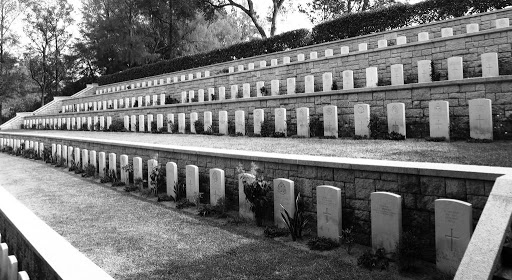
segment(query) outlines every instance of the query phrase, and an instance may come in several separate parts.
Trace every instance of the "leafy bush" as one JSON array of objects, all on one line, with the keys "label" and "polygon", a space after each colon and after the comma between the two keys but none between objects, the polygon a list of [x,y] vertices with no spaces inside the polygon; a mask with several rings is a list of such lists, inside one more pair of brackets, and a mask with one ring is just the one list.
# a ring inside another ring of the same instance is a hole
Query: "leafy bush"
[{"label": "leafy bush", "polygon": [[386,121],[382,119],[378,116],[374,114],[371,114],[369,122],[368,127],[370,131],[370,137],[373,139],[383,139],[387,138],[388,133],[388,129]]},{"label": "leafy bush", "polygon": [[244,174],[248,173],[254,176],[256,178],[251,182],[250,178],[242,175],[241,179],[244,187],[244,192],[246,196],[246,200],[250,202],[251,206],[250,208],[254,215],[258,226],[262,226],[265,216],[270,216],[268,212],[272,208],[272,188],[271,183],[265,180],[262,171],[253,161],[251,164],[251,170],[248,172],[245,171],[241,163],[237,166],[236,173],[239,174]]},{"label": "leafy bush", "polygon": [[162,163],[162,165],[154,167],[149,177],[150,177],[150,185],[155,187],[155,194],[156,195],[160,192],[165,192],[166,188],[166,169],[164,165]]},{"label": "leafy bush", "polygon": [[313,137],[320,137],[324,136],[323,120],[322,122],[319,117],[320,116],[314,115],[310,117],[310,125],[309,123],[310,129],[310,136]]},{"label": "leafy bush", "polygon": [[370,251],[365,252],[364,254],[359,257],[358,256],[357,263],[358,265],[370,270],[377,268],[381,270],[386,270],[389,266],[389,260],[386,258],[384,249],[380,247],[375,253],[375,254]]},{"label": "leafy bush", "polygon": [[261,137],[268,137],[273,136],[275,131],[274,123],[269,117],[268,119],[264,119],[264,120],[261,124],[261,129],[260,133]]},{"label": "leafy bush", "polygon": [[198,120],[197,119],[194,123],[194,127],[197,134],[203,134],[204,130],[204,126],[202,121]]},{"label": "leafy bush", "polygon": [[308,220],[304,214],[305,210],[305,206],[304,202],[299,192],[295,201],[295,212],[292,218],[286,209],[281,205],[280,205],[284,213],[281,214],[283,220],[286,224],[292,236],[292,241],[296,241],[297,238],[301,238],[303,230],[307,226]]},{"label": "leafy bush", "polygon": [[351,254],[351,251],[354,245],[355,240],[353,231],[353,227],[352,227],[342,230],[340,238],[341,243],[344,244],[346,250],[348,254]]},{"label": "leafy bush", "polygon": [[331,250],[340,246],[339,245],[336,241],[328,238],[318,237],[312,239],[307,242],[308,247],[312,250],[323,251]]},{"label": "leafy bush", "polygon": [[114,118],[109,128],[107,128],[109,131],[114,132],[125,132],[126,130],[126,128],[124,126],[124,121],[120,118]]}]

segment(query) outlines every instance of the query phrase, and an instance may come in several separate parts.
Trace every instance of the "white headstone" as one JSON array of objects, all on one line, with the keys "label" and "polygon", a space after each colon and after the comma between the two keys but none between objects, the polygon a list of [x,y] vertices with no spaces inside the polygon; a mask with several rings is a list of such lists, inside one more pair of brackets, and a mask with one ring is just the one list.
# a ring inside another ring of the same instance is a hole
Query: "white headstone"
[{"label": "white headstone", "polygon": [[276,59],[271,59],[271,66],[277,66],[278,64],[278,60]]},{"label": "white headstone", "polygon": [[259,67],[261,68],[265,68],[267,66],[267,62],[265,61],[260,61],[260,63]]},{"label": "white headstone", "polygon": [[98,155],[98,160],[99,174],[100,178],[101,178],[105,177],[106,167],[106,156],[105,152],[99,152]]},{"label": "white headstone", "polygon": [[306,75],[305,78],[305,93],[314,93],[314,75]]},{"label": "white headstone", "polygon": [[419,33],[418,34],[418,42],[427,41],[429,40],[429,33],[427,32],[421,32]]},{"label": "white headstone", "polygon": [[238,72],[244,71],[244,65],[238,65]]},{"label": "white headstone", "polygon": [[328,57],[332,57],[333,55],[333,49],[326,49],[325,51],[325,55],[323,56]]},{"label": "white headstone", "polygon": [[359,43],[358,46],[358,50],[361,51],[367,51],[368,49],[368,44],[366,43]]},{"label": "white headstone", "polygon": [[256,96],[259,97],[263,96],[262,91],[261,93],[261,89],[265,86],[264,81],[260,81],[256,82]]},{"label": "white headstone", "polygon": [[454,275],[457,270],[468,245],[470,240],[473,229],[472,209],[472,205],[466,202],[450,199],[437,199],[435,202],[435,229],[436,251],[436,263],[437,269],[447,274]]},{"label": "white headstone", "polygon": [[405,104],[403,103],[390,103],[387,105],[388,134],[389,133],[395,132],[405,136],[406,136],[405,113]]},{"label": "white headstone", "polygon": [[167,124],[167,131],[168,133],[172,133],[173,127],[175,123],[174,116],[174,114],[167,114],[167,120],[166,118]]},{"label": "white headstone", "polygon": [[90,165],[94,166],[95,167],[99,166],[97,164],[97,152],[93,150],[92,149],[89,153],[89,161]]},{"label": "white headstone", "polygon": [[80,150],[81,152],[80,148],[76,147],[74,149],[74,161],[76,165],[76,166],[80,166],[82,165],[81,160],[81,155]]},{"label": "white headstone", "polygon": [[283,56],[283,64],[289,64],[290,62],[290,57],[285,56],[284,58]]},{"label": "white headstone", "polygon": [[244,218],[247,219],[254,220],[254,214],[251,210],[251,204],[246,198],[246,196],[244,190],[244,182],[248,183],[249,184],[255,181],[255,176],[252,175],[247,173],[243,173],[245,174],[240,174],[238,178],[239,184],[238,192],[239,196],[239,215]]},{"label": "white headstone", "polygon": [[309,108],[305,107],[302,107],[297,109],[297,135],[301,137],[310,137],[309,116]]},{"label": "white headstone", "polygon": [[450,138],[450,133],[449,129],[450,125],[449,114],[449,101],[429,101],[429,117],[430,137],[445,137],[448,141]]},{"label": "white headstone", "polygon": [[393,64],[395,65],[391,65],[391,85],[403,85],[404,83],[404,77],[403,68],[403,64]]},{"label": "white headstone", "polygon": [[147,172],[148,176],[147,180],[148,182],[148,186],[151,188],[156,188],[157,186],[153,184],[152,185],[151,179],[151,175],[154,169],[157,168],[158,168],[158,161],[155,159],[149,159],[147,162]]},{"label": "white headstone", "polygon": [[235,68],[236,67],[232,66],[228,68],[228,73],[234,73],[235,72]]},{"label": "white headstone", "polygon": [[179,113],[178,116],[178,132],[181,133],[185,133],[185,113]]},{"label": "white headstone", "polygon": [[428,83],[432,82],[432,69],[431,60],[421,60],[417,62],[418,70],[418,83]]},{"label": "white headstone", "polygon": [[209,129],[213,130],[213,122],[212,113],[211,111],[207,111],[205,112],[204,113],[204,131],[208,131]]},{"label": "white headstone", "polygon": [[491,99],[473,99],[468,101],[469,109],[470,135],[471,138],[476,139],[486,139],[493,140],[493,127],[492,114]]},{"label": "white headstone", "polygon": [[312,60],[317,59],[318,57],[318,53],[315,51],[311,52],[310,51],[309,59]]},{"label": "white headstone", "polygon": [[451,57],[449,58],[448,59],[448,80],[462,80],[463,78],[463,61],[462,57]]},{"label": "white headstone", "polygon": [[136,126],[137,118],[136,120],[136,115],[132,115],[131,118],[131,130],[132,132],[136,132],[137,128]]},{"label": "white headstone", "polygon": [[122,167],[124,167],[128,166],[129,162],[128,155],[124,155],[124,154],[120,156],[120,181],[126,184],[130,183],[129,182],[129,172]]},{"label": "white headstone", "polygon": [[225,197],[225,174],[224,170],[215,168],[214,169],[210,169],[210,204],[215,207],[218,203],[219,199],[224,199]]},{"label": "white headstone", "polygon": [[241,133],[239,134],[245,135],[245,111],[241,110],[237,110],[236,112],[235,110],[235,133],[237,134]]},{"label": "white headstone", "polygon": [[196,203],[198,198],[199,198],[199,170],[197,166],[193,165],[187,165],[186,168],[186,198],[191,202]]},{"label": "white headstone", "polygon": [[187,101],[187,93],[186,91],[182,91],[181,94],[181,103],[186,103]]},{"label": "white headstone", "polygon": [[211,101],[214,99],[212,98],[215,94],[215,89],[213,88],[208,88],[208,92],[207,101]]},{"label": "white headstone", "polygon": [[407,44],[407,37],[405,36],[398,36],[396,39],[397,45],[402,45]]},{"label": "white headstone", "polygon": [[234,99],[238,97],[238,85],[231,85],[231,94],[230,98],[233,99]]},{"label": "white headstone", "polygon": [[498,54],[496,53],[485,53],[481,55],[482,71],[482,77],[495,77],[499,76],[498,58]]},{"label": "white headstone", "polygon": [[276,108],[275,111],[275,132],[284,133],[285,136],[287,136],[286,113],[286,109],[284,108]]},{"label": "white headstone", "polygon": [[453,36],[453,28],[442,28],[441,31],[441,36],[444,37],[448,37]]},{"label": "white headstone", "polygon": [[[68,166],[69,167],[73,166],[72,165],[72,159],[74,163],[73,157],[74,158],[73,154],[74,150],[73,147],[69,146],[68,149],[67,153],[68,159],[67,158]],[[40,150],[42,151],[42,147]]]},{"label": "white headstone", "polygon": [[378,48],[384,48],[388,46],[388,41],[385,39],[380,39],[382,40],[378,40]]},{"label": "white headstone", "polygon": [[291,217],[293,217],[295,212],[295,195],[294,182],[288,179],[279,178],[273,180],[274,206],[274,223],[277,227],[282,228],[286,228],[287,226],[283,220],[281,214],[282,213],[286,216],[284,211],[281,206],[281,204]]},{"label": "white headstone", "polygon": [[358,104],[354,105],[354,117],[355,135],[365,137],[363,136],[369,137],[370,135],[370,131],[368,127],[369,122],[370,118],[370,105],[368,104]]},{"label": "white headstone", "polygon": [[164,127],[163,120],[163,114],[157,114],[157,129],[159,130]]},{"label": "white headstone", "polygon": [[139,115],[139,132],[144,132],[145,130],[145,116],[143,115]]},{"label": "white headstone", "polygon": [[17,280],[18,268],[18,261],[16,257],[17,256],[12,255],[8,257],[7,276],[6,280]]},{"label": "white headstone", "polygon": [[228,133],[228,112],[226,111],[219,111],[219,133],[225,135],[229,134]]},{"label": "white headstone", "polygon": [[467,24],[466,27],[466,33],[472,33],[479,32],[479,24],[475,23],[471,24]]},{"label": "white headstone", "polygon": [[262,109],[256,109],[253,111],[254,123],[254,134],[261,134],[261,128],[262,124],[264,121],[264,110]]},{"label": "white headstone", "polygon": [[343,90],[347,90],[352,89],[354,88],[354,84],[353,71],[351,70],[346,70],[342,72],[343,80]]},{"label": "white headstone", "polygon": [[280,85],[280,80],[272,80],[271,83],[271,96],[275,96],[279,95]]},{"label": "white headstone", "polygon": [[198,113],[196,112],[192,112],[190,115],[190,132],[194,134],[196,133],[196,130],[195,123],[198,119]]},{"label": "white headstone", "polygon": [[133,160],[133,178],[134,180],[143,178],[143,173],[142,168],[143,170],[142,158],[140,157],[134,157]]},{"label": "white headstone", "polygon": [[226,99],[225,96],[225,87],[219,87],[219,96],[218,100],[221,101],[225,100]]},{"label": "white headstone", "polygon": [[366,87],[377,87],[378,81],[378,71],[377,67],[369,67],[367,68],[366,69]]},{"label": "white headstone", "polygon": [[116,170],[117,161],[116,154],[114,153],[109,153],[109,172],[114,172],[115,175],[116,173],[117,168]]},{"label": "white headstone", "polygon": [[205,101],[204,90],[205,89],[199,89],[198,92],[198,102],[203,102]]},{"label": "white headstone", "polygon": [[305,60],[305,55],[303,54],[298,54],[297,57],[297,61],[300,61],[298,62],[303,61]]},{"label": "white headstone", "polygon": [[338,138],[338,123],[337,106],[330,105],[328,106],[324,106],[323,109],[323,114],[324,122],[323,120],[324,132],[324,136],[329,137],[333,137]]},{"label": "white headstone", "polygon": [[8,245],[5,243],[0,243],[0,279],[7,279],[7,265],[9,253],[8,250]]},{"label": "white headstone", "polygon": [[87,149],[83,149],[82,152],[82,169],[84,169],[84,171],[89,164],[89,151]]},{"label": "white headstone", "polygon": [[195,92],[194,90],[190,90],[188,93],[188,102],[192,103],[194,98],[195,98]]},{"label": "white headstone", "polygon": [[249,63],[248,66],[248,70],[254,70],[255,66],[255,64],[253,63]]},{"label": "white headstone", "polygon": [[324,92],[331,91],[332,89],[333,81],[333,77],[332,72],[327,72],[322,75],[323,89]]},{"label": "white headstone", "polygon": [[295,94],[296,92],[296,79],[294,78],[287,78],[287,94],[290,95]]},{"label": "white headstone", "polygon": [[206,70],[204,76],[205,77],[210,77],[210,71]]},{"label": "white headstone", "polygon": [[495,23],[496,28],[504,28],[509,27],[509,18],[503,18],[499,19],[496,19],[496,25]]},{"label": "white headstone", "polygon": [[243,98],[250,98],[251,96],[250,84],[248,83],[244,83],[243,86]]},{"label": "white headstone", "polygon": [[342,46],[340,50],[341,53],[339,54],[344,55],[348,55],[349,53],[349,46]]},{"label": "white headstone", "polygon": [[317,207],[317,231],[318,237],[328,238],[338,243],[342,232],[342,212],[341,189],[332,186],[323,185],[316,187]]},{"label": "white headstone", "polygon": [[176,198],[175,187],[178,182],[178,174],[177,167],[176,163],[172,162],[168,162],[166,165],[166,191],[167,195],[172,196],[176,201],[177,199]]},{"label": "white headstone", "polygon": [[400,195],[387,192],[373,192],[371,195],[371,222],[372,248],[376,250],[383,247],[386,253],[392,253],[396,251],[401,239],[402,231],[402,199]]}]

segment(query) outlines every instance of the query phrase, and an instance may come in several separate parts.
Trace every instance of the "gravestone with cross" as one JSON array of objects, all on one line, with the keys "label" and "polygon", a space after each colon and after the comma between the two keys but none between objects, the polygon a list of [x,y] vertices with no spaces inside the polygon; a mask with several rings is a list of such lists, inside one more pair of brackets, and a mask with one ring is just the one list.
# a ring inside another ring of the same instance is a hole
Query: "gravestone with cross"
[{"label": "gravestone with cross", "polygon": [[218,101],[222,101],[226,99],[225,96],[225,87],[219,87],[219,91],[218,89],[219,94]]},{"label": "gravestone with cross", "polygon": [[367,68],[366,69],[366,87],[377,87],[378,81],[378,71],[377,67],[369,67]]},{"label": "gravestone with cross", "polygon": [[309,116],[309,108],[305,107],[302,107],[297,109],[297,135],[301,137],[310,137]]},{"label": "gravestone with cross", "polygon": [[255,176],[251,174],[248,173],[238,174],[239,189],[238,187],[239,201],[239,212],[240,216],[246,219],[254,220],[254,214],[251,210],[251,204],[246,198],[246,196],[244,190],[244,182],[248,184],[249,184],[255,181]]},{"label": "gravestone with cross", "polygon": [[185,133],[185,117],[185,113],[179,113],[178,116],[178,132],[181,133]]},{"label": "gravestone with cross", "polygon": [[343,80],[343,90],[347,90],[354,89],[354,84],[353,71],[351,70],[346,70],[342,72]]},{"label": "gravestone with cross", "polygon": [[498,58],[498,54],[494,52],[495,53],[485,53],[481,55],[482,71],[482,77],[495,77],[499,76]]},{"label": "gravestone with cross", "polygon": [[[133,173],[134,173],[133,177],[134,181],[138,179],[142,180],[143,178],[143,165],[142,158],[140,157],[134,157],[133,160]],[[101,156],[101,153],[100,154]]]},{"label": "gravestone with cross", "polygon": [[370,105],[368,104],[358,104],[354,105],[354,117],[355,135],[365,137],[363,136],[369,137],[370,135],[370,131],[368,127],[369,122],[370,118]]},{"label": "gravestone with cross", "polygon": [[206,111],[203,113],[204,123],[204,131],[206,131],[210,128],[213,129],[213,125],[212,112],[210,111]]},{"label": "gravestone with cross", "polygon": [[285,137],[287,134],[286,113],[286,109],[284,108],[276,108],[275,111],[275,132],[284,133]]},{"label": "gravestone with cross", "polygon": [[308,75],[306,76],[305,77],[305,93],[314,93],[314,75]]},{"label": "gravestone with cross", "polygon": [[403,68],[403,64],[393,64],[395,65],[391,65],[391,85],[403,85],[404,83],[404,77]]},{"label": "gravestone with cross", "polygon": [[491,99],[473,99],[468,101],[469,109],[470,133],[470,137],[474,139],[484,139],[493,140],[493,129],[492,114]]},{"label": "gravestone with cross", "polygon": [[292,95],[296,93],[296,78],[287,78],[287,93],[288,95]]},{"label": "gravestone with cross", "polygon": [[280,89],[280,80],[272,80],[271,83],[271,87],[270,92],[271,96],[275,96],[279,95]]},{"label": "gravestone with cross", "polygon": [[274,223],[277,227],[282,228],[287,228],[286,224],[283,220],[281,214],[285,212],[283,211],[281,205],[287,210],[290,217],[293,217],[295,210],[295,199],[294,182],[288,179],[279,178],[273,180],[274,206]]},{"label": "gravestone with cross", "polygon": [[400,195],[387,192],[373,192],[371,195],[371,224],[372,248],[376,250],[383,247],[386,253],[391,253],[395,252],[400,242],[402,233],[402,199]]},{"label": "gravestone with cross", "polygon": [[224,170],[215,168],[214,169],[210,169],[210,203],[212,206],[216,206],[220,198],[224,199],[225,197],[225,174]]},{"label": "gravestone with cross", "polygon": [[448,63],[448,80],[462,80],[463,78],[463,61],[462,57],[451,57],[447,59]]},{"label": "gravestone with cross", "polygon": [[337,138],[338,136],[338,121],[337,106],[329,105],[330,106],[325,106],[323,107],[324,129],[324,136],[329,137],[333,137]]},{"label": "gravestone with cross", "polygon": [[450,124],[449,113],[449,101],[429,101],[429,117],[430,137],[445,137],[448,141],[450,138],[450,133],[449,128]]},{"label": "gravestone with cross", "polygon": [[331,239],[338,243],[340,234],[341,236],[342,226],[342,212],[341,189],[332,186],[323,185],[316,187],[317,207],[317,229],[318,237],[323,237]]},{"label": "gravestone with cross", "polygon": [[204,89],[199,89],[198,92],[198,102],[204,102],[205,100],[205,93]]},{"label": "gravestone with cross", "polygon": [[261,134],[261,126],[264,121],[264,110],[262,109],[256,109],[253,111],[254,123],[254,134]]},{"label": "gravestone with cross", "polygon": [[236,112],[235,110],[235,133],[245,135],[245,111],[241,110],[237,110]]},{"label": "gravestone with cross", "polygon": [[332,72],[327,72],[322,75],[323,89],[324,92],[327,92],[332,90],[333,80],[333,76]]},{"label": "gravestone with cross", "polygon": [[243,93],[243,98],[250,98],[251,96],[251,92],[250,85],[249,83],[245,83],[242,85]]},{"label": "gravestone with cross", "polygon": [[178,182],[178,177],[177,164],[174,162],[168,162],[166,165],[166,194],[173,197],[176,201],[176,196],[175,187]]},{"label": "gravestone with cross", "polygon": [[199,194],[199,170],[197,166],[193,165],[187,165],[186,168],[186,197],[188,201],[195,203],[197,202],[196,199],[198,198]]},{"label": "gravestone with cross", "polygon": [[451,275],[455,274],[469,243],[473,229],[472,206],[470,203],[452,199],[437,199],[435,202],[435,229],[436,251],[436,264],[438,269],[443,272]]},{"label": "gravestone with cross", "polygon": [[190,132],[195,134],[196,132],[195,122],[198,120],[198,114],[197,112],[193,112],[191,113],[190,114]]},{"label": "gravestone with cross", "polygon": [[421,60],[417,62],[418,70],[418,83],[428,83],[432,82],[432,69],[431,60]]},{"label": "gravestone with cross", "polygon": [[238,85],[231,85],[230,99],[233,99],[237,98],[238,92]]},{"label": "gravestone with cross", "polygon": [[405,115],[405,104],[403,103],[389,103],[387,106],[388,134],[393,132],[406,136]]},{"label": "gravestone with cross", "polygon": [[219,133],[225,135],[229,134],[228,133],[228,112],[226,111],[220,111],[219,114]]}]

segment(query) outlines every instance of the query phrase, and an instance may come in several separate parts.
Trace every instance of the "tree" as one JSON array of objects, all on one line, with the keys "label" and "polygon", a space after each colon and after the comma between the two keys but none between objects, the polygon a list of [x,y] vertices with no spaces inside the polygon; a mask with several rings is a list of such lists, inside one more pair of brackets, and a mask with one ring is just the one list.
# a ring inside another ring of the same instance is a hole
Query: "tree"
[{"label": "tree", "polygon": [[2,68],[0,74],[0,116],[4,105],[8,100],[25,94],[27,84],[25,75],[16,58],[9,53],[4,51],[3,55],[3,59]]},{"label": "tree", "polygon": [[299,5],[299,11],[307,15],[311,22],[315,24],[338,17],[343,14],[365,11],[386,6],[397,2],[395,0],[313,0],[305,6]]},{"label": "tree", "polygon": [[[263,26],[263,23],[260,18],[255,9],[253,0],[246,0],[242,1],[232,0],[202,0],[210,7],[212,11],[223,9],[227,7],[233,7],[239,9],[249,17],[263,39],[269,37],[266,32]],[[272,0],[272,5],[270,10],[270,14],[267,18],[271,25],[269,33],[270,37],[274,36],[276,32],[276,28],[277,18],[282,10],[285,0]]]}]

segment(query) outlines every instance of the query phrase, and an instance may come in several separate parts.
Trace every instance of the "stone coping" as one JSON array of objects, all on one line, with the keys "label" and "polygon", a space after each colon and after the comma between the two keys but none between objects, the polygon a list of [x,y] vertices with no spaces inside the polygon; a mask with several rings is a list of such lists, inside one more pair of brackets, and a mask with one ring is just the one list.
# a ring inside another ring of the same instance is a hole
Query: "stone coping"
[{"label": "stone coping", "polygon": [[42,258],[51,269],[62,279],[70,279],[77,280],[81,279],[88,280],[92,279],[99,280],[105,279],[112,280],[114,279],[80,252],[61,236],[40,219],[20,202],[13,197],[10,193],[0,186],[0,214],[10,221],[17,231],[31,246],[31,248],[22,248],[23,251],[33,251]]},{"label": "stone coping", "polygon": [[139,142],[119,141],[85,138],[13,132],[0,132],[0,136],[8,136],[24,138],[28,136],[41,138],[108,145],[148,150],[155,150],[163,152],[179,153],[235,159],[282,164],[298,165],[345,169],[365,171],[371,171],[430,176],[460,178],[494,181],[496,178],[506,174],[512,174],[512,168],[504,167],[495,167],[472,165],[449,164],[441,163],[415,162],[382,160],[354,158],[315,156],[291,154],[270,153],[264,152],[233,150],[196,147],[154,144],[147,144]]},{"label": "stone coping", "polygon": [[393,85],[364,88],[358,88],[347,90],[337,90],[325,92],[287,94],[272,96],[267,96],[244,98],[240,98],[210,101],[187,103],[181,103],[140,107],[102,110],[92,111],[68,112],[64,113],[44,115],[43,114],[30,116],[26,119],[48,118],[73,116],[78,115],[102,114],[110,112],[119,112],[140,110],[183,107],[200,105],[219,104],[225,103],[225,104],[245,102],[261,101],[265,101],[292,98],[297,98],[338,95],[345,95],[363,93],[369,93],[387,91],[414,90],[415,89],[454,86],[454,85],[458,86],[474,84],[479,84],[512,81],[512,75],[503,75],[498,77],[483,78],[479,77],[475,78],[468,78],[461,80],[451,80],[437,81],[429,83],[415,83],[400,85]]},{"label": "stone coping", "polygon": [[[438,21],[420,25],[412,26],[375,33],[333,41],[287,50],[245,58],[194,68],[152,76],[150,76],[143,78],[98,86],[96,89],[106,88],[133,82],[166,78],[170,75],[179,75],[201,72],[200,70],[208,70],[208,67],[215,66],[220,67],[226,65],[231,65],[235,62],[243,62],[238,64],[244,64],[243,61],[246,61],[271,56],[285,55],[286,53],[304,50],[314,47],[320,47],[335,44],[341,44],[352,40],[373,37],[377,37],[399,32],[403,32],[414,29],[419,29],[448,23],[465,19],[469,19],[477,17],[484,17],[487,15],[495,14],[497,19],[500,14],[510,12],[510,8],[507,8],[498,10],[461,17],[446,20]],[[435,42],[461,37],[482,35],[498,31],[509,30],[512,26],[508,28],[491,29],[468,34],[461,34],[448,37],[434,38],[427,41],[419,42],[413,42],[398,46],[401,47],[417,44],[422,44],[434,41]],[[385,48],[363,51],[352,52],[348,55],[354,54],[367,53],[374,51],[387,50],[392,47],[398,47],[396,46],[389,46]],[[211,76],[192,80],[192,81],[211,78],[213,77]],[[262,69],[258,68],[253,70],[244,70],[244,73],[250,71],[257,71]],[[292,62],[289,64],[298,63],[303,63],[311,61],[309,60],[298,62]],[[279,65],[277,66],[268,66],[265,68],[284,66],[286,65]],[[178,83],[191,81],[178,81]],[[330,58],[334,58],[340,55],[336,55]],[[238,72],[228,74],[235,74],[240,72]],[[321,59],[321,58],[314,60],[317,61]]]}]

